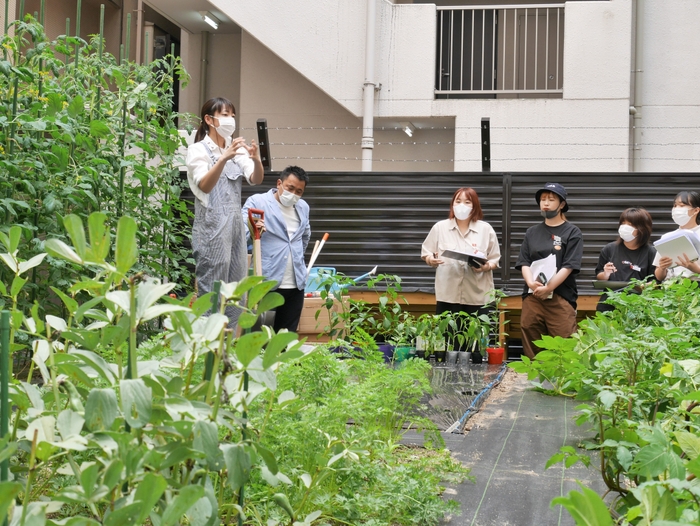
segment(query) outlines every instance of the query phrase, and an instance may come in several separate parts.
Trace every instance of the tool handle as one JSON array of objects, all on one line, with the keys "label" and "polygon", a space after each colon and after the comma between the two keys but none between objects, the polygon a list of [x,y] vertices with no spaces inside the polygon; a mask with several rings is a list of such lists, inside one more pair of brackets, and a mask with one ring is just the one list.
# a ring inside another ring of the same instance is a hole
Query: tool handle
[{"label": "tool handle", "polygon": [[325,233],[320,243],[317,241],[318,245],[315,247],[308,264],[307,269],[307,277],[310,271],[318,256],[322,248],[329,236],[329,233]]},{"label": "tool handle", "polygon": [[264,211],[259,209],[249,208],[248,213],[249,226],[254,239],[259,240],[261,237],[261,230],[257,226],[255,222],[255,218],[264,219]]}]

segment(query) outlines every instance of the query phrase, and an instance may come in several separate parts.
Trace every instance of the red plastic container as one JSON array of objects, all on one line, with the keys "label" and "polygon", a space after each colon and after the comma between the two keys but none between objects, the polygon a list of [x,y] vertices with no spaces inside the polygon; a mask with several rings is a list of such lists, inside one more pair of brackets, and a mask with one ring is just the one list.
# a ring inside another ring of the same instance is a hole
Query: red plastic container
[{"label": "red plastic container", "polygon": [[487,348],[488,360],[488,364],[497,365],[503,363],[505,348]]}]

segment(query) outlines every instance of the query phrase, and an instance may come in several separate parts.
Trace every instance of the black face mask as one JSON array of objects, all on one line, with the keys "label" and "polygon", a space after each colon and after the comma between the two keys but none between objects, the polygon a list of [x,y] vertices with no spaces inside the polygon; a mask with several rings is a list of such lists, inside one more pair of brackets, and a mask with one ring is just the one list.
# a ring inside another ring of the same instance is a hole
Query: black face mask
[{"label": "black face mask", "polygon": [[541,211],[541,216],[545,218],[546,219],[551,219],[555,218],[559,214],[559,210],[549,210],[547,211]]}]

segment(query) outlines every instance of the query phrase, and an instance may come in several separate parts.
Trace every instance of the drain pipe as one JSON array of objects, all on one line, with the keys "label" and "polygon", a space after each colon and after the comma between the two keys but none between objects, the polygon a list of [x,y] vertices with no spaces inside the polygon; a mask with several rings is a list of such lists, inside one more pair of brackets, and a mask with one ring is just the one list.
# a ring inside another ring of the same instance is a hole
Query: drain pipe
[{"label": "drain pipe", "polygon": [[201,38],[200,68],[199,98],[200,102],[199,107],[201,107],[207,99],[205,98],[207,89],[208,54],[209,42],[209,31],[202,31]]},{"label": "drain pipe", "polygon": [[375,71],[375,42],[376,20],[375,12],[376,10],[376,0],[367,0],[366,42],[365,63],[365,78],[363,86],[363,132],[361,145],[362,151],[362,171],[372,171],[372,161],[374,142],[373,132],[374,96],[376,87],[374,79]]},{"label": "drain pipe", "polygon": [[629,159],[629,171],[633,172],[637,171],[641,171],[642,139],[642,109],[643,103],[642,99],[643,77],[643,45],[644,41],[643,20],[644,16],[643,5],[643,0],[635,0],[632,5],[633,11],[632,15],[633,31],[632,61],[633,65],[633,70],[631,78],[631,85],[632,105],[630,106],[631,124],[630,136],[631,148]]}]

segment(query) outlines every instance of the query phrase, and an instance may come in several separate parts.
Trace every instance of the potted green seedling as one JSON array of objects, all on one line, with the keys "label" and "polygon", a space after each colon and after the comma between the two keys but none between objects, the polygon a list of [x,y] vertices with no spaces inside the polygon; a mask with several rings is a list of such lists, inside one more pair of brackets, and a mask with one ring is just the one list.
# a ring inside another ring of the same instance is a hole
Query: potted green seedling
[{"label": "potted green seedling", "polygon": [[416,338],[418,329],[416,319],[410,312],[404,311],[390,338],[390,342],[394,347],[394,361],[400,362],[416,354]]},{"label": "potted green seedling", "polygon": [[[419,333],[421,340],[421,347],[424,351],[426,360],[435,353],[437,362],[439,356],[444,362],[445,344],[445,339],[444,335],[446,330],[447,324],[446,320],[439,315],[433,314],[423,314],[419,319]],[[419,350],[417,345],[417,355],[419,355]]]},{"label": "potted green seedling", "polygon": [[493,307],[487,315],[482,315],[482,333],[481,337],[482,345],[487,356],[489,364],[501,364],[507,357],[505,347],[499,344],[499,336],[501,328],[500,323],[500,312],[498,308],[499,301],[506,295],[501,291],[494,288],[493,295]]},{"label": "potted green seedling", "polygon": [[464,348],[466,341],[466,336],[465,331],[469,324],[470,314],[463,312],[454,313],[447,311],[440,315],[447,322],[446,340],[446,348],[447,352],[446,361],[448,365],[456,365],[460,352]]},{"label": "potted green seedling", "polygon": [[375,329],[377,339],[383,342],[380,346],[387,362],[392,361],[395,346],[391,340],[404,320],[404,312],[401,305],[408,303],[401,294],[401,278],[395,275],[384,274],[380,274],[375,277],[370,279],[367,284],[370,289],[377,290],[379,296],[376,308],[377,314]]}]

